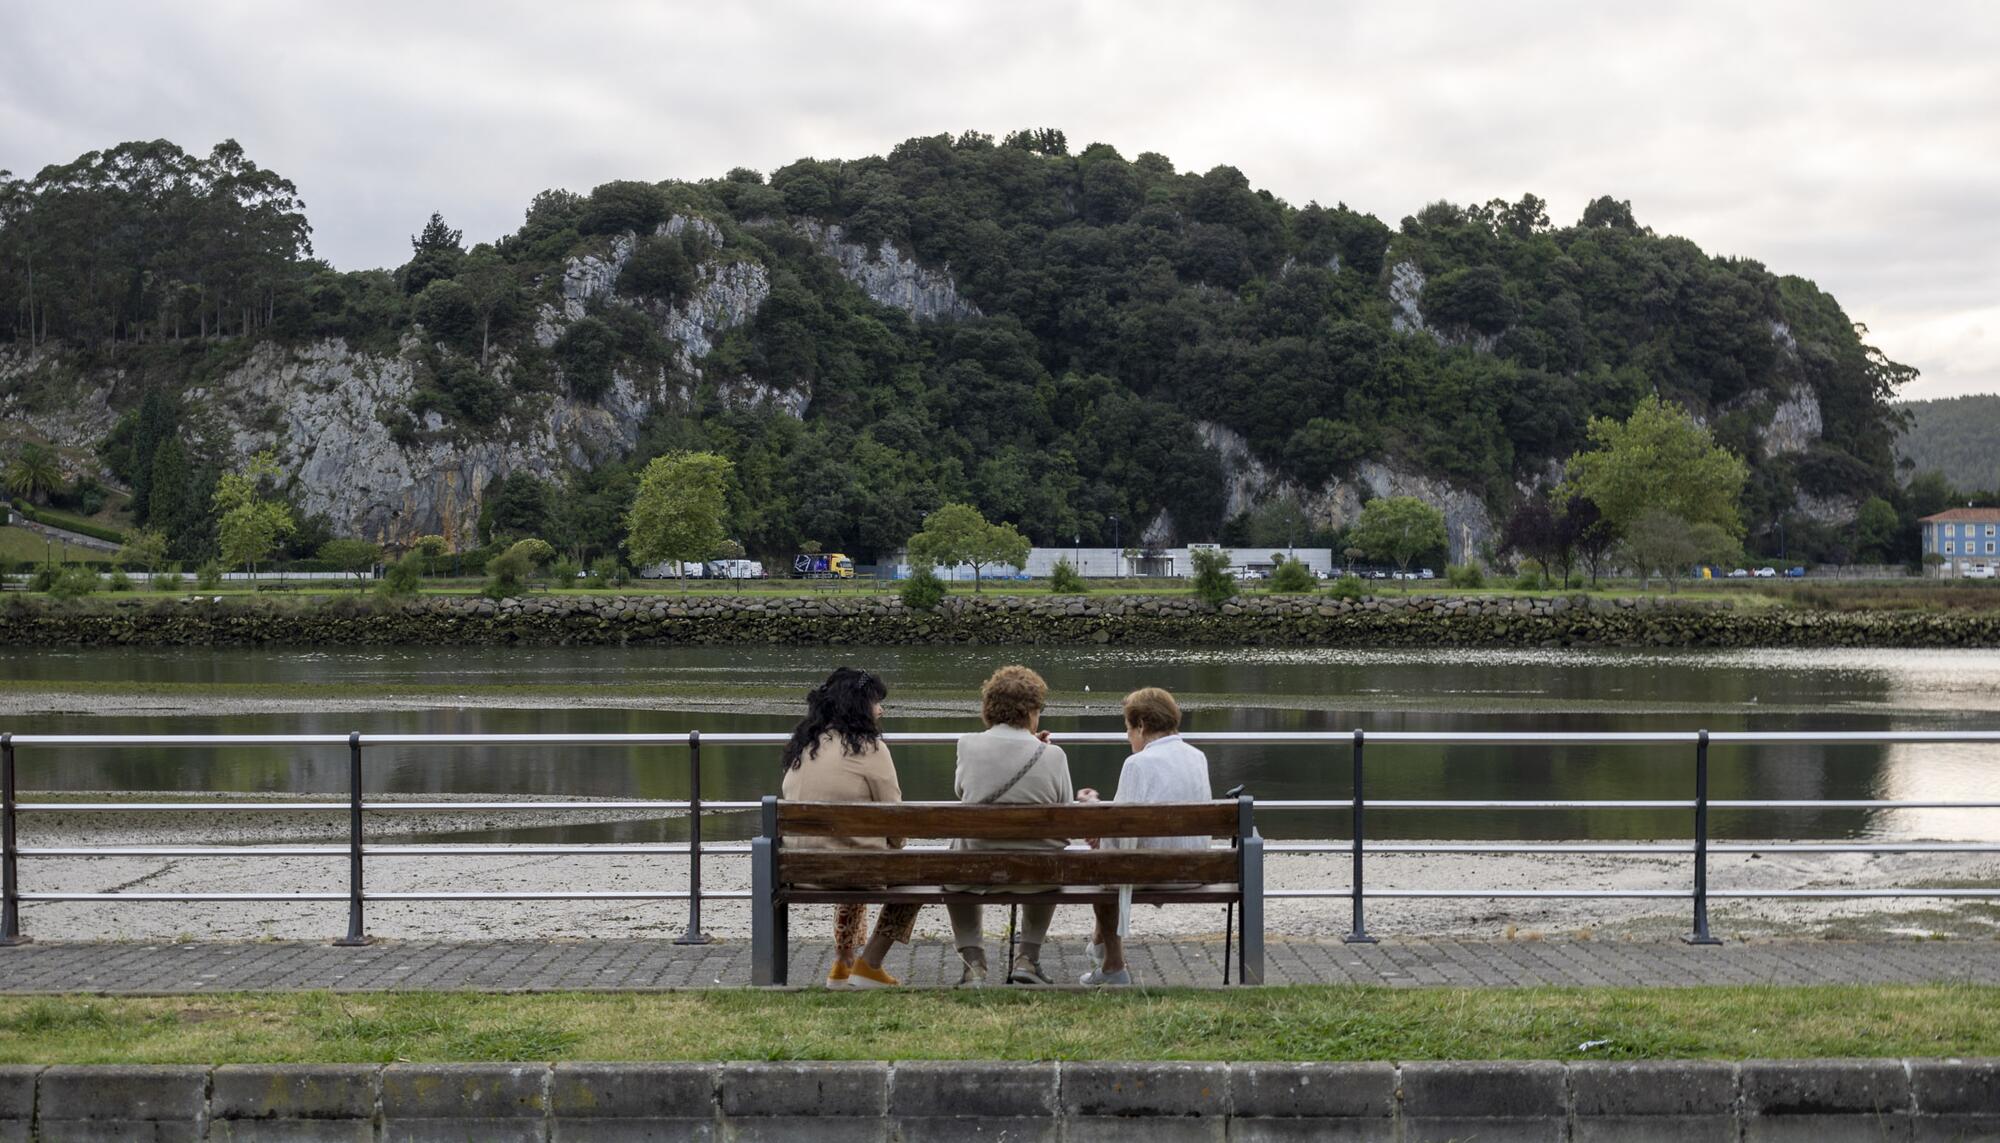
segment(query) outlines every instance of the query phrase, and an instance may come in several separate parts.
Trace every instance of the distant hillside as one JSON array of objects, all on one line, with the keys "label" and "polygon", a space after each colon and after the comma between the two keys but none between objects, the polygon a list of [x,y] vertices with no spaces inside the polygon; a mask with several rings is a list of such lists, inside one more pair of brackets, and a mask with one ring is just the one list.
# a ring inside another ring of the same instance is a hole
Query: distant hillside
[{"label": "distant hillside", "polygon": [[1752,468],[1742,507],[1753,537],[1782,533],[1793,551],[1831,546],[1867,496],[1895,493],[1889,396],[1913,373],[1863,344],[1840,304],[1812,284],[1641,226],[1627,202],[1600,197],[1573,223],[1551,221],[1540,198],[1424,206],[1394,223],[1343,207],[1285,203],[1228,165],[1201,172],[1040,131],[912,138],[878,157],[798,160],[769,174],[739,169],[702,182],[620,182],[535,196],[517,233],[473,246],[435,214],[398,270],[341,271],[310,257],[309,226],[293,185],[226,142],[202,157],[166,141],[128,143],[0,185],[0,344],[0,424],[66,448],[67,463],[132,489],[132,518],[174,536],[178,560],[214,551],[213,481],[255,449],[271,448],[312,530],[406,543],[433,532],[460,546],[504,534],[541,536],[576,554],[616,553],[638,465],[668,448],[712,448],[735,461],[729,529],[752,553],[782,555],[809,541],[863,556],[894,551],[941,501],[966,500],[1044,544],[1259,538],[1260,513],[1296,501],[1322,532],[1347,526],[1368,496],[1417,495],[1444,508],[1455,560],[1497,538],[1497,521],[1582,445],[1591,415],[1622,417],[1653,392],[1690,407]]},{"label": "distant hillside", "polygon": [[2000,394],[1982,394],[1954,398],[1900,403],[1894,407],[1910,414],[1910,425],[1896,443],[1898,458],[1912,461],[1915,472],[1937,471],[1960,491],[1985,491],[2000,487]]}]

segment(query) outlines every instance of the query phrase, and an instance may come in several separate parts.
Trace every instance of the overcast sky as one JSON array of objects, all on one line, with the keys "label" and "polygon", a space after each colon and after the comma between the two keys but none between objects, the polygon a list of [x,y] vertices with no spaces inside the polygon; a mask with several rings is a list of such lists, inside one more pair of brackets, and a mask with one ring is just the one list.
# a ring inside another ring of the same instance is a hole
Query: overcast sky
[{"label": "overcast sky", "polygon": [[125,140],[164,137],[195,151],[232,136],[260,163],[296,181],[307,204],[317,253],[343,269],[397,265],[432,208],[477,241],[514,230],[531,195],[548,186],[585,190],[610,178],[702,178],[744,165],[768,171],[795,158],[876,155],[911,135],[1058,125],[1077,149],[1092,141],[1166,154],[1183,170],[1228,163],[1291,203],[1344,201],[1394,224],[1427,202],[1542,194],[1561,223],[1599,193],[1630,199],[1641,223],[1817,281],[1891,357],[1922,369],[1912,398],[2000,390],[2000,3],[1338,3],[991,2],[700,3],[36,2],[24,0],[0,21],[0,166],[22,174]]}]

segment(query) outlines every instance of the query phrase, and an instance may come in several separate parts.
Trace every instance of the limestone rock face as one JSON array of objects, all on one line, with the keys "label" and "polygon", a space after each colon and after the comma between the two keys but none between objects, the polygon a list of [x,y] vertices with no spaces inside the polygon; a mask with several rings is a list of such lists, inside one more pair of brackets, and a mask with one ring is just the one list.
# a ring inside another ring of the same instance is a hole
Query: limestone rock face
[{"label": "limestone rock face", "polygon": [[1278,477],[1254,457],[1245,437],[1212,421],[1196,423],[1202,438],[1220,454],[1227,485],[1225,517],[1234,517],[1273,496],[1292,495],[1312,520],[1326,527],[1346,527],[1361,516],[1364,489],[1372,497],[1414,496],[1445,513],[1449,557],[1454,564],[1474,560],[1481,546],[1495,537],[1498,527],[1478,494],[1410,469],[1372,460],[1359,463],[1348,478],[1335,478],[1320,488],[1304,488]]},{"label": "limestone rock face", "polygon": [[798,224],[800,230],[841,267],[842,275],[860,287],[874,301],[904,310],[919,319],[958,319],[982,316],[977,306],[959,295],[949,268],[932,269],[919,266],[914,259],[904,257],[891,241],[884,239],[874,251],[859,243],[846,241],[843,227],[807,219]]},{"label": "limestone rock face", "polygon": [[[46,407],[40,404],[32,409],[18,390],[20,385],[51,366],[56,356],[49,350],[30,350],[23,352],[0,351],[0,425],[20,427],[31,426],[36,433],[58,448],[89,448],[110,431],[117,419],[109,404],[111,393],[122,376],[122,371],[102,371],[75,380],[75,386],[62,401]],[[13,433],[0,433],[0,440],[6,440]]]},{"label": "limestone rock face", "polygon": [[1801,384],[1796,386],[1788,397],[1776,406],[1761,441],[1761,448],[1766,459],[1784,454],[1802,452],[1821,438],[1823,431],[1822,410],[1816,393],[1809,385]]},{"label": "limestone rock face", "polygon": [[1413,263],[1404,260],[1390,267],[1388,290],[1393,310],[1391,317],[1391,330],[1401,333],[1421,332],[1429,336],[1439,345],[1449,347],[1470,347],[1481,353],[1492,353],[1498,345],[1499,335],[1479,333],[1461,326],[1436,327],[1426,322],[1421,310],[1421,300],[1427,281],[1423,271]]}]

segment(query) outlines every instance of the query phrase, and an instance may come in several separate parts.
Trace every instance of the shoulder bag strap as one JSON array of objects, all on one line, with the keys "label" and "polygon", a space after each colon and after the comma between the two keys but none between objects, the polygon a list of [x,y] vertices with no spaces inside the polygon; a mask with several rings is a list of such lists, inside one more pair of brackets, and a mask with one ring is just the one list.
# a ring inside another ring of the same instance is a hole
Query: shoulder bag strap
[{"label": "shoulder bag strap", "polygon": [[979,800],[976,804],[993,804],[1008,793],[1037,765],[1047,748],[1046,742],[1039,744],[1025,765],[1020,768],[1008,781],[991,794]]}]

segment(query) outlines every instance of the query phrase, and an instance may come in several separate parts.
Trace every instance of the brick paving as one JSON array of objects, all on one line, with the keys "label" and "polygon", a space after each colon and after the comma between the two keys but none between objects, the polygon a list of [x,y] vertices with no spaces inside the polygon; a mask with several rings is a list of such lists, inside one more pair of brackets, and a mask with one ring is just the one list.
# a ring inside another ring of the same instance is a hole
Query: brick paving
[{"label": "brick paving", "polygon": [[[385,942],[355,949],[308,942],[204,943],[38,943],[0,950],[0,992],[182,993],[316,989],[344,991],[459,989],[488,991],[651,990],[746,986],[750,976],[749,949],[742,940],[687,947],[660,940],[622,939],[597,941]],[[1678,942],[1390,940],[1374,945],[1347,945],[1335,941],[1281,940],[1267,946],[1268,984],[1362,984],[1395,986],[1656,986],[1966,982],[2000,986],[2000,941],[1770,941],[1691,947]],[[1129,956],[1141,984],[1219,987],[1224,947],[1219,940],[1134,942]],[[940,941],[896,948],[887,967],[910,985],[937,986],[957,980],[957,957]],[[794,944],[790,979],[808,985],[821,981],[832,953],[825,942]],[[1081,944],[1065,940],[1044,949],[1044,966],[1058,982],[1068,982],[1089,967]]]}]

